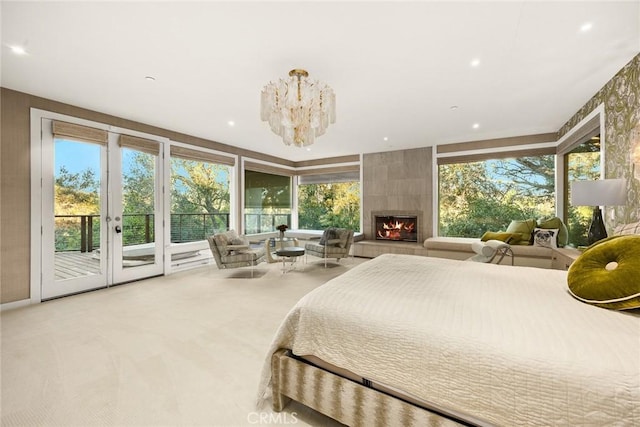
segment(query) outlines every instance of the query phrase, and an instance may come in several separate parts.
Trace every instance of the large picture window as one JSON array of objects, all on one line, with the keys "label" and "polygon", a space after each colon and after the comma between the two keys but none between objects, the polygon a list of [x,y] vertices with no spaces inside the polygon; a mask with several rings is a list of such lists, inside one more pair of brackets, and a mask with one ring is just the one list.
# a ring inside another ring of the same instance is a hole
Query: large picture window
[{"label": "large picture window", "polygon": [[231,165],[222,163],[228,159],[204,152],[172,146],[171,153],[171,243],[179,243],[203,240],[208,236],[229,229],[230,221],[230,185]]},{"label": "large picture window", "polygon": [[472,161],[449,162],[444,159],[439,159],[439,235],[444,236],[469,237],[481,237],[484,232],[505,230],[513,219],[537,219],[555,216],[554,183],[555,169],[554,154],[543,154],[510,158],[497,158]]},{"label": "large picture window", "polygon": [[278,225],[283,224],[291,225],[292,191],[291,177],[250,170],[245,170],[244,216],[245,220],[245,234],[251,234],[275,231]]},{"label": "large picture window", "polygon": [[348,172],[350,173],[319,175],[300,176],[298,188],[298,221],[300,229],[320,230],[329,227],[340,227],[360,231],[360,193],[359,172]]}]

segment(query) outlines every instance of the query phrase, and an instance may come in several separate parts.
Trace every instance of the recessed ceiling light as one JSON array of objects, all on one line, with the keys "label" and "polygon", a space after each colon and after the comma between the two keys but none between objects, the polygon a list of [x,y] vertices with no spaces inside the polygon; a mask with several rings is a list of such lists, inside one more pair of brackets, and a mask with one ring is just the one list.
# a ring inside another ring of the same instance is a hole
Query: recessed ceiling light
[{"label": "recessed ceiling light", "polygon": [[10,46],[10,48],[14,54],[20,55],[24,55],[26,54],[26,50],[21,46],[13,45],[15,46]]},{"label": "recessed ceiling light", "polygon": [[476,123],[472,125],[473,129],[477,129],[479,128],[479,124],[477,123]]},{"label": "recessed ceiling light", "polygon": [[156,80],[155,77],[151,76],[147,76],[146,75],[145,80],[150,81],[154,81]]},{"label": "recessed ceiling light", "polygon": [[585,32],[586,32],[592,29],[593,26],[591,22],[586,22],[580,27],[580,31]]},{"label": "recessed ceiling light", "polygon": [[473,59],[470,64],[472,67],[476,67],[480,65],[480,60],[476,58],[477,59]]},{"label": "recessed ceiling light", "polygon": [[311,150],[311,148],[306,148],[306,149],[309,153]]},{"label": "recessed ceiling light", "polygon": [[235,122],[230,120],[231,121],[226,122],[229,124],[227,125],[231,127],[235,126]]},{"label": "recessed ceiling light", "polygon": [[388,141],[389,138],[388,137],[384,137],[383,140],[384,141]]},{"label": "recessed ceiling light", "polygon": [[456,105],[452,105],[450,108],[450,110],[457,110],[459,107]]}]

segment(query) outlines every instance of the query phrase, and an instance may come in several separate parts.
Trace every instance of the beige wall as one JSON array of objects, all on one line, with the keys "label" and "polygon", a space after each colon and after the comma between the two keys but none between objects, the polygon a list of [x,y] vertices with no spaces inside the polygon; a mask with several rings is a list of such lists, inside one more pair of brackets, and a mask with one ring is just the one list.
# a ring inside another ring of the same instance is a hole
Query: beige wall
[{"label": "beige wall", "polygon": [[[219,143],[143,124],[2,88],[0,94],[0,115],[1,119],[0,150],[0,304],[29,298],[30,242],[30,108],[36,108],[166,137],[178,141],[293,167],[307,166],[304,162],[297,163]],[[372,211],[405,210],[422,210],[423,216],[420,241],[431,235],[433,222],[432,205],[434,200],[432,192],[432,148],[424,148],[385,153],[365,154],[363,165],[363,230],[370,239]],[[627,205],[616,209],[606,222],[610,229],[615,224],[640,220],[640,181],[633,178],[630,160],[630,132],[640,119],[640,56],[639,54],[586,103],[559,131],[558,137],[562,136],[601,103],[605,103],[606,125],[606,169],[608,178],[619,177],[626,178],[630,197]],[[313,165],[354,161],[354,155],[342,158],[313,161]]]},{"label": "beige wall", "polygon": [[[307,162],[295,162],[184,134],[100,113],[7,89],[1,87],[0,96],[1,121],[0,142],[0,192],[1,196],[0,213],[0,303],[6,303],[30,298],[30,109],[35,108],[156,135],[178,141],[242,156],[271,162],[292,167],[308,166]],[[332,164],[359,161],[359,155],[315,161],[312,165]]]},{"label": "beige wall", "polygon": [[427,237],[431,237],[433,225],[433,204],[434,200],[432,192],[433,178],[432,147],[369,154],[363,155],[362,172],[362,198],[363,232],[366,239],[374,239],[372,228],[372,212],[392,215],[404,211],[416,212],[419,216],[418,233],[418,242],[423,242]]}]

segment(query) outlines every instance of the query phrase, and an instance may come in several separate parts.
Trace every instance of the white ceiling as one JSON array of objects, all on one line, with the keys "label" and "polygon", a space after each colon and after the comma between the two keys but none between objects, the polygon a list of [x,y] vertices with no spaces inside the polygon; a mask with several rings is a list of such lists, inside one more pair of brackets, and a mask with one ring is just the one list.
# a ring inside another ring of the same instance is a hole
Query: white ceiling
[{"label": "white ceiling", "polygon": [[[2,42],[1,83],[4,87],[295,161],[352,154],[385,151],[447,143],[557,131],[599,89],[640,50],[640,0],[619,2],[605,1],[400,2],[120,2],[1,2]],[[293,68],[307,68],[311,77],[326,82],[334,89],[337,99],[337,121],[310,149],[286,147],[259,117],[260,90],[268,82],[283,77]],[[11,52],[10,46],[23,45],[29,54],[20,56]],[[579,28],[589,21],[593,29],[583,32]],[[478,67],[469,66],[475,57],[481,61]],[[156,82],[146,81],[144,76],[155,76]]]}]

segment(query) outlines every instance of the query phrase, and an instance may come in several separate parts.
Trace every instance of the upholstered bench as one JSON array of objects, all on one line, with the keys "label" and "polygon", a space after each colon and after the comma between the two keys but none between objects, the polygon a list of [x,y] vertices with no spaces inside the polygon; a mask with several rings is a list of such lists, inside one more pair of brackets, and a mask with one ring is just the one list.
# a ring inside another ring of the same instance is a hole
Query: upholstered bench
[{"label": "upholstered bench", "polygon": [[[478,242],[479,238],[447,237],[432,237],[424,240],[424,246],[427,250],[427,256],[461,260],[465,260],[471,257],[475,254],[471,246],[473,242]],[[547,268],[551,268],[552,256],[552,249],[543,247],[524,245],[511,245],[511,249],[514,254],[514,265]]]}]

